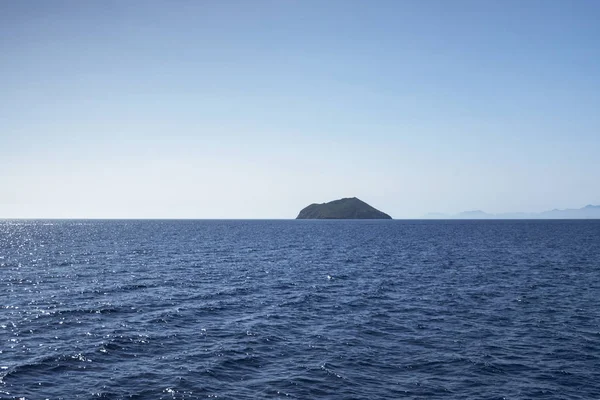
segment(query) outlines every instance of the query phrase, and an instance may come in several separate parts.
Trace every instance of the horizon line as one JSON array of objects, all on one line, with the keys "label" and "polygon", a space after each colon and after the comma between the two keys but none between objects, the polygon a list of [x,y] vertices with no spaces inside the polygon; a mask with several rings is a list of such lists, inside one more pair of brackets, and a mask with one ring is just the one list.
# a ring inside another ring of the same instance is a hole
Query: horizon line
[{"label": "horizon line", "polygon": [[469,218],[459,218],[455,217],[441,218],[402,218],[380,219],[351,219],[321,218],[309,219],[287,218],[166,218],[156,217],[122,218],[104,217],[100,218],[92,217],[0,217],[0,221],[33,221],[38,220],[61,221],[297,221],[394,221],[539,221],[562,220],[569,220],[573,221],[580,220],[600,220],[600,217],[566,218]]}]

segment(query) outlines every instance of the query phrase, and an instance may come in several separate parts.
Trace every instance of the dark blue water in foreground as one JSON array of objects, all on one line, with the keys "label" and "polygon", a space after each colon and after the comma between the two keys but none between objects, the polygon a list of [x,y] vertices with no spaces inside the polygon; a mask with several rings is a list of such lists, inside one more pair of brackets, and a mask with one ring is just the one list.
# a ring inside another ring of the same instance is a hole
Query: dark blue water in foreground
[{"label": "dark blue water in foreground", "polygon": [[95,398],[175,399],[194,398],[253,399],[258,398],[339,399],[453,398],[518,399],[600,399],[600,221],[0,221],[0,398],[52,399]]}]

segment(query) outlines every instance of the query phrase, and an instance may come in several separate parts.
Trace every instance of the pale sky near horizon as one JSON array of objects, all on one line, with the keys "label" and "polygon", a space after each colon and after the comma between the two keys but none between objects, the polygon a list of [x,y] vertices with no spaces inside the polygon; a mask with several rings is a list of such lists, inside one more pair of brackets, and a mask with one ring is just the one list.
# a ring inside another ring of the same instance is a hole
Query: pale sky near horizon
[{"label": "pale sky near horizon", "polygon": [[490,213],[571,208],[600,203],[600,1],[474,1],[315,1],[272,0],[268,1],[5,1],[0,3],[0,218],[294,218],[306,204],[356,196],[396,218],[415,218],[430,212],[452,213],[480,208]]}]

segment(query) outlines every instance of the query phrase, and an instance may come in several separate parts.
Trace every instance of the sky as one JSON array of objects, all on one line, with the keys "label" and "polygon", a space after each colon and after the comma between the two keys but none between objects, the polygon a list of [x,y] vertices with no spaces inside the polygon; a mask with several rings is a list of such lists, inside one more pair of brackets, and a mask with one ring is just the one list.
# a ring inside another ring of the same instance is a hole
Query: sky
[{"label": "sky", "polygon": [[600,2],[594,0],[412,1],[288,0],[56,1],[0,0],[0,218],[293,218],[308,204],[355,196],[396,218],[417,218],[429,212],[453,213],[477,209],[493,213],[580,207],[600,202]]}]

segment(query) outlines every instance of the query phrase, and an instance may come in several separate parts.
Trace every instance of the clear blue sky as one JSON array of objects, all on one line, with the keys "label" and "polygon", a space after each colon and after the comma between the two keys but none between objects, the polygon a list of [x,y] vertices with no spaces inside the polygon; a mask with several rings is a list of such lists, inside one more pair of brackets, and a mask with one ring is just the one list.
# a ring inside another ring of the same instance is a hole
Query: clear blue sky
[{"label": "clear blue sky", "polygon": [[0,1],[0,217],[227,218],[292,218],[308,203],[355,195],[397,218],[418,217],[426,213],[481,209],[491,212],[532,211],[600,203],[600,1],[508,1],[302,1],[298,0],[244,1],[6,1]]}]

